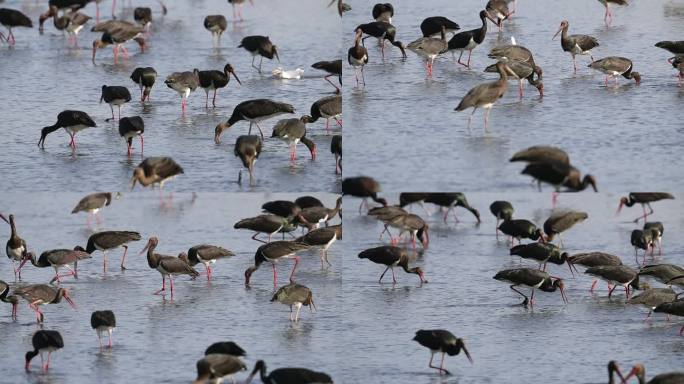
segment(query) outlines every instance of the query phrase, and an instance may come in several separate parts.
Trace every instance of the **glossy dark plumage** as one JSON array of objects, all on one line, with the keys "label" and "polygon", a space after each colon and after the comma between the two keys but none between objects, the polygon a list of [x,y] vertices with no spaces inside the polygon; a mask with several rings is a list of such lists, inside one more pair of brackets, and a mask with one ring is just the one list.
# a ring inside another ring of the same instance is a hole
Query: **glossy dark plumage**
[{"label": "glossy dark plumage", "polygon": [[154,184],[160,184],[163,188],[163,184],[171,178],[184,173],[183,168],[170,157],[148,157],[139,164],[134,171],[131,181],[132,189],[137,181],[144,187]]},{"label": "glossy dark plumage", "polygon": [[[363,34],[389,41],[394,46],[400,49],[403,58],[406,58],[405,47],[401,41],[395,40],[396,34],[396,28],[391,24],[385,21],[376,21],[374,22],[358,25],[354,30],[361,30]],[[384,55],[384,41],[382,46],[383,50],[383,57]],[[361,40],[365,40],[366,37]]]},{"label": "glossy dark plumage", "polygon": [[421,23],[420,27],[423,37],[431,37],[440,34],[443,26],[446,32],[454,32],[460,29],[459,25],[455,22],[445,17],[441,16],[432,16],[424,19]]},{"label": "glossy dark plumage", "polygon": [[73,138],[76,133],[81,130],[90,127],[96,127],[96,124],[90,116],[85,112],[73,110],[66,110],[59,113],[57,117],[57,122],[53,125],[42,128],[41,133],[41,137],[38,143],[39,147],[44,148],[44,144],[46,136],[60,128],[64,128],[69,133],[72,138],[72,142],[71,143],[75,145]]},{"label": "glossy dark plumage", "polygon": [[303,368],[282,368],[276,369],[267,374],[266,373],[266,363],[262,360],[258,360],[253,370],[245,382],[249,384],[258,371],[259,371],[261,380],[264,384],[332,384],[333,382],[332,378],[328,375],[322,372],[318,372]]},{"label": "glossy dark plumage", "polygon": [[507,201],[494,201],[490,206],[490,212],[499,220],[511,220],[513,217],[514,209],[511,203]]},{"label": "glossy dark plumage", "polygon": [[[254,174],[254,163],[258,158],[262,150],[262,141],[260,137],[255,135],[241,135],[236,140],[234,147],[234,155],[240,159],[244,167],[248,169],[250,176],[250,185],[254,185],[256,181]],[[241,170],[237,181],[241,183]]]},{"label": "glossy dark plumage", "polygon": [[246,356],[246,351],[234,342],[230,341],[226,341],[224,342],[218,342],[214,343],[208,347],[205,351],[205,355],[214,354],[225,354],[235,356]]},{"label": "glossy dark plumage", "polygon": [[[36,356],[45,352],[51,353],[56,350],[64,348],[64,342],[60,332],[53,330],[40,330],[35,332],[32,338],[32,342],[33,350],[26,353],[25,358],[25,368],[28,372],[30,368],[30,361]],[[49,367],[47,363],[43,368],[44,372],[48,370]]]},{"label": "glossy dark plumage", "polygon": [[[141,116],[133,116],[131,117],[124,117],[119,120],[119,132],[120,136],[126,140],[128,148],[128,154],[130,155],[132,147],[132,141],[134,137],[138,136],[141,140],[141,149],[143,144],[144,122]],[[141,151],[142,154],[142,148]]]},{"label": "glossy dark plumage", "polygon": [[155,82],[157,74],[156,70],[152,67],[137,67],[132,73],[130,77],[132,81],[139,85],[141,93],[141,101],[149,100],[149,96],[151,89]]},{"label": "glossy dark plumage", "polygon": [[576,224],[588,219],[588,215],[586,212],[574,211],[570,210],[568,211],[563,211],[555,212],[543,223],[544,231],[547,237],[546,240],[549,241],[553,240],[554,236],[563,232],[569,229]]},{"label": "glossy dark plumage", "polygon": [[335,156],[336,169],[336,173],[342,174],[342,135],[334,135],[331,140],[331,145],[330,149],[331,153]]},{"label": "glossy dark plumage", "polygon": [[[108,192],[97,192],[99,193],[94,193],[84,196],[77,204],[71,212],[73,214],[84,211],[88,211],[89,212],[98,210],[106,206],[110,205],[114,197],[112,193]],[[118,192],[116,197],[118,197]]]},{"label": "glossy dark plumage", "polygon": [[101,311],[96,311],[92,312],[91,317],[91,327],[96,330],[101,327],[106,328],[112,328],[116,327],[116,319],[114,313],[110,310],[103,310]]},{"label": "glossy dark plumage", "polygon": [[527,220],[523,219],[514,219],[512,220],[506,220],[502,222],[498,229],[503,233],[514,238],[519,240],[522,238],[528,238],[536,241],[542,237],[542,233],[541,229],[537,228],[535,224]]},{"label": "glossy dark plumage", "polygon": [[371,197],[374,201],[386,206],[388,202],[383,198],[379,198],[376,193],[380,192],[380,185],[374,178],[363,176],[358,177],[345,178],[342,182],[342,191],[343,195],[348,195],[356,197],[365,198]]},{"label": "glossy dark plumage", "polygon": [[450,374],[448,370],[444,369],[441,364],[440,367],[432,366],[432,361],[435,353],[447,354],[450,356],[458,355],[462,350],[471,364],[473,361],[468,351],[465,346],[464,340],[455,336],[450,331],[439,329],[433,329],[431,330],[418,330],[412,340],[427,348],[431,351],[431,359],[429,365],[429,367],[437,369],[447,374]]},{"label": "glossy dark plumage", "polygon": [[318,198],[311,196],[305,195],[307,196],[302,196],[297,198],[293,203],[303,209],[313,207],[323,207],[324,205]]}]

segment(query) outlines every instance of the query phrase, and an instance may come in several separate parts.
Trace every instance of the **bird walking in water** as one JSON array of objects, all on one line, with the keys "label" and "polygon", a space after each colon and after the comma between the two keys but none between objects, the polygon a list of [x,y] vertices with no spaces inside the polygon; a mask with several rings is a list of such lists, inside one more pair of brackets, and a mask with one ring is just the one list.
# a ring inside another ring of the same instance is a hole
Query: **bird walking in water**
[{"label": "bird walking in water", "polygon": [[626,296],[626,300],[629,300],[630,294],[630,286],[634,289],[640,289],[639,281],[639,277],[636,271],[629,267],[622,265],[616,266],[599,266],[587,268],[585,273],[608,282],[610,288],[612,284],[612,288],[609,289],[608,298],[610,298],[613,292],[618,285],[624,286]]},{"label": "bird walking in water", "polygon": [[335,162],[336,166],[335,173],[338,174],[342,174],[342,135],[333,135],[331,141],[331,145],[330,149],[331,153],[335,156]]},{"label": "bird walking in water", "polygon": [[205,17],[203,24],[205,28],[212,33],[212,43],[214,47],[220,47],[220,42],[221,36],[227,28],[227,21],[224,15],[210,15]]},{"label": "bird walking in water", "polygon": [[387,206],[387,202],[384,198],[380,198],[376,195],[381,189],[380,184],[373,178],[365,176],[358,177],[346,178],[342,181],[342,191],[343,195],[348,195],[363,198],[359,208],[360,213],[364,205],[368,211],[369,208],[367,201],[369,197],[374,201],[381,204],[383,206]]},{"label": "bird walking in water", "polygon": [[337,95],[333,96],[326,96],[315,101],[310,108],[310,114],[308,122],[315,123],[320,118],[324,118],[326,121],[326,134],[329,134],[329,122],[332,117],[341,129],[342,127],[342,122],[339,117],[342,113],[342,95]]},{"label": "bird walking in water", "polygon": [[457,23],[445,17],[441,16],[432,16],[424,19],[421,23],[420,27],[423,37],[430,37],[439,36],[443,28],[446,33],[450,33],[454,34],[461,28]]},{"label": "bird walking in water", "polygon": [[17,10],[6,8],[0,8],[0,24],[8,28],[8,33],[6,37],[1,31],[0,34],[0,42],[5,41],[11,46],[15,45],[16,41],[12,29],[14,27],[24,27],[31,28],[33,27],[31,19],[29,18],[21,12]]},{"label": "bird walking in water", "polygon": [[628,79],[635,79],[636,85],[640,85],[641,77],[639,73],[633,70],[633,64],[631,60],[623,57],[615,57],[611,56],[592,62],[588,66],[593,69],[601,72],[605,74],[605,86],[608,87],[608,78],[612,76],[615,80],[615,86],[618,86],[618,77],[622,76]]},{"label": "bird walking in water", "polygon": [[218,260],[224,258],[235,256],[234,253],[222,247],[205,244],[201,244],[190,248],[187,253],[189,265],[193,267],[201,262],[205,267],[208,282],[212,280],[213,270],[210,264],[214,264]]},{"label": "bird walking in water", "polygon": [[[472,51],[484,41],[487,31],[487,22],[486,20],[488,16],[486,11],[482,10],[479,14],[482,24],[481,28],[461,32],[454,35],[448,42],[448,50],[452,51],[456,50],[461,52],[460,53],[457,63],[469,68],[471,59]],[[464,51],[468,51],[469,54],[467,63],[460,62]]]},{"label": "bird walking in water", "polygon": [[328,73],[328,75],[324,76],[325,81],[331,84],[336,90],[336,94],[340,94],[340,88],[328,79],[332,76],[337,76],[340,86],[342,85],[342,61],[340,58],[339,60],[327,61],[320,61],[315,63],[311,65],[312,68],[322,70]]},{"label": "bird walking in water", "polygon": [[528,220],[522,219],[513,219],[511,220],[505,220],[500,224],[498,228],[502,233],[511,237],[511,246],[517,238],[519,243],[522,238],[527,238],[535,241],[539,240],[543,242],[544,238],[542,231],[533,223]]},{"label": "bird walking in water", "polygon": [[[438,370],[440,374],[450,375],[451,373],[447,370],[443,368],[445,355],[454,356],[458,355],[462,350],[472,365],[473,361],[465,345],[464,340],[455,336],[450,331],[439,329],[434,329],[432,330],[417,330],[413,340],[418,342],[420,345],[430,349],[431,354],[431,358],[428,365],[429,368],[433,368]],[[439,367],[432,365],[435,353],[442,353],[441,363]]]},{"label": "bird walking in water", "polygon": [[321,264],[321,269],[325,268],[324,261],[329,267],[332,264],[329,262],[327,252],[334,242],[342,238],[342,226],[340,223],[339,225],[331,226],[312,230],[306,234],[295,239],[294,241],[303,243],[313,247],[322,247]]},{"label": "bird walking in water", "polygon": [[[279,232],[283,232],[283,240],[285,232],[291,232],[298,228],[296,224],[292,223],[290,219],[272,214],[267,214],[254,217],[243,219],[234,224],[234,229],[248,229],[255,232],[251,239],[264,243],[270,242],[273,235]],[[268,241],[265,241],[256,237],[262,233],[268,234]]]},{"label": "bird walking in water", "polygon": [[184,173],[184,169],[170,157],[148,157],[141,162],[134,170],[133,175],[130,181],[132,191],[138,181],[143,187],[159,185],[160,195],[161,195],[164,184],[179,175]]},{"label": "bird walking in water", "polygon": [[498,241],[499,227],[498,229],[500,221],[512,220],[514,212],[514,209],[511,203],[507,201],[494,201],[490,206],[490,212],[497,218],[496,225],[496,235]]},{"label": "bird walking in water", "polygon": [[[516,74],[519,85],[519,97],[521,101],[523,97],[523,82],[526,80],[537,89],[541,97],[543,97],[543,91],[544,87],[539,74],[541,72],[541,68],[532,65],[524,62],[513,60],[509,60],[507,63],[508,67]],[[484,72],[490,72],[492,73],[497,72],[496,64],[492,64],[486,68]],[[536,73],[537,79],[534,78]],[[539,72],[535,71],[539,68]]]},{"label": "bird walking in water", "polygon": [[409,260],[409,254],[402,248],[394,246],[382,246],[368,249],[358,254],[358,258],[363,259],[367,259],[377,264],[387,265],[387,267],[381,275],[378,281],[381,285],[382,279],[388,270],[392,271],[393,284],[397,283],[394,271],[395,266],[401,267],[405,272],[415,274],[419,276],[421,283],[428,283],[425,279],[423,270],[419,267],[409,268],[408,264]]},{"label": "bird walking in water", "polygon": [[361,44],[369,37],[375,37],[379,39],[381,50],[382,58],[384,61],[384,52],[385,40],[389,41],[394,46],[400,49],[403,59],[406,59],[405,47],[402,42],[395,40],[396,34],[396,27],[389,23],[384,21],[377,21],[369,23],[358,25],[354,31],[358,34],[360,29],[362,34],[367,34],[368,36],[361,39]]},{"label": "bird walking in water", "polygon": [[103,348],[102,339],[102,333],[107,333],[109,338],[108,344],[108,348],[112,349],[112,332],[116,325],[116,319],[114,313],[110,310],[104,310],[100,311],[96,311],[92,312],[91,317],[91,326],[96,332],[98,337],[100,350],[101,352]]},{"label": "bird walking in water", "polygon": [[118,65],[118,54],[119,50],[123,51],[124,58],[128,59],[128,52],[124,44],[129,41],[133,40],[139,45],[141,52],[144,52],[147,46],[144,38],[142,37],[145,31],[144,28],[138,26],[132,25],[121,25],[117,28],[114,28],[109,31],[104,32],[101,38],[93,41],[92,50],[92,62],[95,63],[97,49],[103,48],[109,45],[113,45],[114,60],[114,64]]},{"label": "bird walking in water", "polygon": [[442,25],[441,34],[441,38],[425,37],[420,38],[408,44],[407,48],[425,59],[425,66],[428,77],[432,77],[433,67],[434,60],[441,54],[447,52],[448,48],[448,43],[446,39],[446,27]]},{"label": "bird walking in water", "polygon": [[[272,297],[271,302],[277,301],[283,304],[290,306],[290,321],[297,322],[299,321],[300,310],[302,306],[309,306],[312,313],[316,310],[311,291],[309,288],[303,285],[292,282],[287,285],[280,287]],[[293,305],[296,309],[297,312],[293,313]]]},{"label": "bird walking in water", "polygon": [[332,378],[328,375],[322,372],[313,371],[305,368],[281,368],[273,370],[267,376],[266,371],[266,363],[262,360],[258,360],[255,365],[253,370],[243,384],[250,384],[254,376],[259,372],[261,380],[263,384],[286,384],[290,383],[297,384],[333,384]]},{"label": "bird walking in water", "polygon": [[[262,150],[262,140],[259,136],[253,135],[241,135],[236,140],[234,148],[234,155],[240,158],[244,167],[249,171],[249,185],[252,186],[256,184],[256,178],[254,174],[254,165]],[[240,169],[238,177],[238,184],[241,184],[242,180],[242,169]]]},{"label": "bird walking in water", "polygon": [[264,138],[263,132],[258,123],[283,114],[295,112],[295,108],[290,104],[275,101],[268,99],[253,99],[242,102],[235,106],[231,115],[227,122],[220,123],[216,126],[214,139],[216,144],[220,144],[222,135],[224,131],[230,128],[239,121],[245,120],[250,122],[248,135],[251,135],[252,125],[256,125],[259,130],[262,141]]},{"label": "bird walking in water", "polygon": [[57,122],[53,125],[42,128],[41,133],[41,137],[38,143],[38,146],[43,149],[45,141],[47,135],[61,128],[64,128],[71,138],[69,145],[74,151],[76,147],[75,134],[84,129],[98,126],[86,112],[71,110],[66,110],[59,113],[57,117]]},{"label": "bird walking in water", "polygon": [[[567,260],[569,264],[575,271],[579,272],[576,267],[577,264],[587,267],[608,266],[618,266],[623,264],[620,257],[610,254],[602,252],[587,252],[568,256]],[[593,291],[598,281],[594,278],[589,292],[593,292]]]},{"label": "bird walking in water", "polygon": [[595,61],[591,55],[591,50],[599,45],[598,40],[594,37],[587,35],[576,34],[574,35],[568,35],[569,21],[564,20],[560,23],[560,27],[552,39],[554,39],[561,32],[561,46],[564,52],[568,52],[571,54],[573,62],[574,72],[577,73],[577,66],[575,56],[578,55],[590,55],[591,61]]},{"label": "bird walking in water", "polygon": [[[667,303],[663,303],[654,308],[653,311],[655,313],[664,313],[669,315],[673,315],[681,317],[684,317],[684,300],[681,299]],[[679,336],[684,335],[684,326],[682,326],[679,332]]]},{"label": "bird walking in water", "polygon": [[[30,370],[30,362],[35,356],[40,355],[41,361],[41,367],[44,373],[49,370],[51,355],[54,352],[64,347],[64,342],[60,332],[53,330],[37,330],[32,337],[32,342],[33,350],[26,353],[25,358],[25,369],[28,373]],[[47,352],[47,358],[45,361],[43,354]]]},{"label": "bird walking in water", "polygon": [[149,96],[152,88],[156,80],[157,74],[156,70],[152,67],[137,67],[133,72],[130,77],[132,81],[139,85],[141,97],[141,102],[149,101]]},{"label": "bird walking in water", "polygon": [[298,118],[284,119],[277,122],[273,128],[272,135],[271,137],[280,139],[288,144],[290,155],[290,160],[295,162],[297,145],[300,141],[308,148],[311,154],[311,160],[315,160],[317,155],[316,145],[313,141],[306,137],[306,124],[311,121],[311,117],[307,115]]},{"label": "bird walking in water", "polygon": [[559,238],[561,247],[564,245],[560,237],[561,233],[566,231],[571,228],[576,224],[582,222],[588,218],[588,214],[584,212],[570,210],[555,212],[543,223],[544,232],[546,235],[545,241],[551,242],[557,234]]},{"label": "bird walking in water", "polygon": [[10,295],[10,285],[0,279],[0,301],[13,305],[12,306],[11,316],[13,320],[17,320],[17,309],[19,301],[19,297],[13,294]]},{"label": "bird walking in water", "polygon": [[[21,269],[25,262],[30,261],[33,266],[40,268],[52,267],[55,271],[55,276],[50,280],[50,284],[57,280],[58,285],[61,281],[61,278],[71,276],[78,279],[77,268],[78,262],[91,257],[89,254],[78,249],[74,250],[66,249],[54,249],[43,252],[36,260],[35,254],[31,252],[27,252],[25,259],[20,266]],[[63,267],[69,270],[68,274],[60,275],[59,270]],[[73,264],[73,268],[69,267]]]},{"label": "bird walking in water", "polygon": [[[552,292],[559,290],[564,303],[568,303],[564,293],[564,285],[561,279],[550,276],[548,273],[534,269],[526,268],[518,268],[499,271],[494,277],[495,280],[511,283],[510,289],[524,297],[524,301],[520,304],[525,306],[534,304],[534,296],[535,288],[545,292]],[[517,286],[525,286],[531,288],[532,292],[529,298],[524,294],[516,289]]]},{"label": "bird walking in water", "polygon": [[610,9],[609,4],[613,4],[621,6],[627,6],[628,4],[627,0],[598,0],[605,8],[604,21],[607,26],[611,25],[613,19],[613,15],[611,10]]},{"label": "bird walking in water", "polygon": [[131,117],[124,117],[119,120],[119,133],[122,138],[126,141],[127,147],[127,156],[131,157],[132,153],[132,146],[133,138],[137,136],[140,138],[141,150],[141,156],[143,155],[144,149],[144,122],[141,116],[133,116]]},{"label": "bird walking in water", "polygon": [[188,71],[180,72],[175,72],[166,77],[165,83],[168,87],[178,92],[181,97],[181,101],[182,113],[185,113],[187,103],[187,99],[191,92],[194,92],[200,84],[199,75],[199,71],[196,67],[192,72]]},{"label": "bird walking in water", "polygon": [[44,320],[44,315],[39,307],[40,305],[53,304],[57,304],[61,302],[62,298],[66,300],[72,308],[76,309],[76,305],[71,298],[67,289],[63,288],[56,288],[50,285],[44,284],[36,284],[34,285],[28,285],[17,288],[13,291],[14,295],[24,299],[29,303],[29,307],[36,313],[38,323],[42,323]]},{"label": "bird walking in water", "polygon": [[[14,272],[15,280],[21,279],[21,267],[22,266],[28,251],[26,241],[18,235],[16,228],[15,218],[13,214],[10,214],[8,219],[0,213],[0,218],[9,224],[11,232],[10,237],[7,242],[5,251],[7,256],[12,262]],[[18,261],[20,265],[17,269],[16,264]]]},{"label": "bird walking in water", "polygon": [[271,263],[273,271],[273,285],[275,290],[277,286],[277,274],[276,263],[281,260],[291,258],[295,260],[294,265],[290,274],[289,281],[294,283],[294,273],[301,258],[296,253],[311,248],[306,244],[288,241],[275,241],[264,244],[257,249],[254,259],[254,265],[249,267],[245,272],[245,285],[249,287],[251,275],[265,262]]},{"label": "bird walking in water", "polygon": [[669,287],[667,288],[653,288],[647,289],[641,294],[631,297],[628,301],[629,304],[642,305],[650,309],[644,320],[644,322],[648,321],[653,311],[658,305],[675,301],[677,298],[677,294]]},{"label": "bird walking in water", "polygon": [[223,71],[211,70],[198,72],[199,86],[205,90],[206,95],[205,104],[205,108],[208,108],[208,98],[209,92],[213,90],[212,106],[215,108],[216,106],[215,102],[218,89],[226,87],[229,83],[231,74],[241,86],[241,82],[235,73],[233,66],[228,62],[224,67]]},{"label": "bird walking in water", "polygon": [[[623,206],[631,207],[636,204],[642,205],[643,215],[638,217],[634,221],[634,223],[638,223],[642,218],[645,222],[647,217],[654,213],[650,203],[675,198],[672,194],[664,192],[631,192],[625,197],[621,197],[618,209],[615,215],[619,214]],[[648,207],[649,213],[646,212],[646,207]]]},{"label": "bird walking in water", "polygon": [[121,108],[123,104],[128,103],[131,99],[131,95],[129,91],[126,87],[120,86],[111,86],[103,85],[101,94],[100,103],[104,100],[110,107],[112,114],[112,119],[107,119],[104,121],[114,121],[115,118],[113,110],[113,106],[118,106],[118,119],[121,120]]},{"label": "bird walking in water", "polygon": [[75,247],[76,250],[91,254],[97,250],[102,251],[103,255],[103,273],[106,273],[107,269],[107,252],[122,247],[125,249],[120,264],[121,270],[125,270],[125,263],[128,247],[128,243],[141,240],[141,236],[138,232],[132,231],[102,231],[93,234],[89,237],[85,249],[79,246]]},{"label": "bird walking in water", "polygon": [[[275,57],[280,64],[280,62],[277,47],[271,42],[268,36],[262,36],[256,35],[254,36],[248,36],[243,38],[238,48],[243,48],[249,52],[252,56],[252,67],[258,70],[259,73],[262,73],[262,62],[264,57],[271,60]],[[254,61],[257,55],[261,58],[258,67],[254,65]]]},{"label": "bird walking in water", "polygon": [[644,251],[643,260],[642,265],[645,265],[646,260],[646,256],[649,250],[651,251],[651,255],[653,258],[653,251],[654,245],[653,232],[650,230],[642,230],[636,229],[631,232],[630,242],[634,248],[635,252],[635,260],[638,265],[638,249],[643,249]]},{"label": "bird walking in water", "polygon": [[147,256],[148,265],[151,269],[155,269],[162,275],[163,281],[162,288],[153,293],[156,294],[165,294],[166,290],[166,286],[165,282],[168,275],[170,284],[170,295],[173,300],[174,291],[173,276],[185,274],[190,275],[193,279],[199,275],[199,273],[181,258],[159,254],[155,252],[158,242],[158,238],[154,237],[150,237],[146,246],[140,253],[140,255],[146,252]]},{"label": "bird walking in water", "polygon": [[506,64],[507,60],[500,60],[497,64],[497,69],[500,75],[500,79],[496,81],[481,84],[473,88],[464,96],[459,104],[454,111],[462,111],[469,108],[474,108],[468,119],[468,128],[470,131],[470,126],[472,117],[478,108],[485,108],[484,121],[484,130],[488,131],[489,114],[493,106],[506,92],[508,88],[508,76],[509,74],[516,78],[518,77]]},{"label": "bird walking in water", "polygon": [[87,212],[88,214],[86,222],[89,228],[90,224],[91,216],[95,216],[98,224],[100,224],[101,220],[98,214],[101,209],[111,204],[113,200],[116,200],[122,197],[122,193],[118,192],[114,194],[109,192],[97,192],[84,196],[71,211],[71,214],[75,214],[81,212]]},{"label": "bird walking in water", "polygon": [[[353,67],[356,80],[357,88],[361,82],[365,86],[365,79],[363,70],[365,65],[367,64],[369,60],[368,53],[367,49],[361,45],[362,37],[363,33],[361,29],[357,29],[356,32],[354,46],[349,48],[347,57],[349,65]],[[359,73],[360,72],[362,81],[359,83]]]}]

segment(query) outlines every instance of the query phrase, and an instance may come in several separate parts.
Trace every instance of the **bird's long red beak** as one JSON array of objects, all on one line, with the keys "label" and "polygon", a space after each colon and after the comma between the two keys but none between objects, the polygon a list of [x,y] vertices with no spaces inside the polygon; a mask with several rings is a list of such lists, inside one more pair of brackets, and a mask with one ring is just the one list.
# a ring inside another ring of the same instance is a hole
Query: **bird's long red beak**
[{"label": "bird's long red beak", "polygon": [[150,243],[149,241],[146,246],[137,254],[140,255],[141,255],[145,253],[149,249]]},{"label": "bird's long red beak", "polygon": [[615,215],[617,216],[620,212],[624,205],[624,202],[620,201],[620,203]]},{"label": "bird's long red beak", "polygon": [[565,262],[567,263],[570,270],[571,274],[573,277],[573,278],[575,277],[572,264],[569,260]]},{"label": "bird's long red beak", "polygon": [[[624,378],[622,380],[623,383],[629,382],[628,381],[632,376],[636,375],[636,368],[632,368],[632,369],[628,375]],[[622,375],[620,375],[621,377],[622,379]],[[618,372],[619,374],[619,369]]]}]

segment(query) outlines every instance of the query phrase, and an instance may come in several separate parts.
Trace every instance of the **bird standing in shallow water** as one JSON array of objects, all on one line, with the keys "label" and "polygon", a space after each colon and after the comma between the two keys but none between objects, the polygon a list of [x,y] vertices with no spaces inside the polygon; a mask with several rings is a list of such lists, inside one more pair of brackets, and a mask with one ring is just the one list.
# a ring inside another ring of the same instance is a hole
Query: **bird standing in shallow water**
[{"label": "bird standing in shallow water", "polygon": [[[234,148],[234,155],[240,158],[244,167],[247,168],[250,176],[249,184],[252,186],[256,184],[256,178],[254,175],[254,165],[262,150],[262,140],[259,136],[253,135],[241,135],[236,140]],[[242,169],[240,169],[238,177],[238,184],[240,184],[242,180]]]},{"label": "bird standing in shallow water", "polygon": [[209,91],[213,90],[212,106],[215,107],[216,96],[218,89],[222,88],[227,86],[230,80],[231,73],[236,80],[241,86],[241,82],[235,73],[233,66],[228,62],[224,67],[223,71],[211,70],[198,72],[199,86],[205,90],[206,95],[205,108],[208,108],[208,99]]},{"label": "bird standing in shallow water", "polygon": [[100,350],[104,349],[103,348],[102,339],[102,333],[106,332],[109,337],[108,346],[111,350],[112,346],[112,332],[116,325],[116,319],[114,313],[110,310],[104,310],[102,311],[94,311],[91,315],[91,326],[96,332],[98,337]]},{"label": "bird standing in shallow water", "polygon": [[568,52],[572,55],[573,65],[575,74],[577,72],[577,68],[575,56],[578,55],[590,55],[591,61],[595,61],[591,55],[591,50],[599,45],[598,40],[592,36],[576,34],[574,35],[568,35],[569,21],[564,20],[560,23],[560,27],[552,39],[554,39],[561,32],[561,46],[564,52]]},{"label": "bird standing in shallow water", "polygon": [[[638,217],[633,221],[636,223],[643,218],[644,222],[648,216],[654,213],[650,203],[675,198],[672,194],[665,192],[630,192],[627,197],[621,197],[618,209],[615,215],[619,214],[623,206],[631,207],[636,204],[640,204],[642,206],[643,216]],[[646,207],[650,210],[647,214]]]},{"label": "bird standing in shallow water", "polygon": [[[428,367],[436,369],[442,374],[450,375],[449,371],[443,368],[445,354],[452,356],[458,355],[462,350],[472,365],[473,361],[466,347],[463,339],[455,337],[452,333],[446,330],[436,329],[434,330],[417,330],[413,339],[421,345],[430,349],[431,357]],[[442,357],[440,366],[438,367],[432,365],[434,354],[442,352]]]},{"label": "bird standing in shallow water", "polygon": [[145,100],[149,100],[151,89],[155,82],[157,74],[156,70],[152,67],[137,67],[133,72],[130,77],[135,83],[139,85],[140,90],[141,94],[141,102],[144,102]]},{"label": "bird standing in shallow water", "polygon": [[[50,363],[51,353],[64,347],[63,339],[60,333],[54,330],[40,330],[35,332],[32,338],[32,345],[34,349],[26,353],[25,358],[25,369],[28,373],[30,370],[30,363],[33,358],[40,354],[42,369],[45,373],[48,371]],[[43,353],[47,352],[47,361],[44,360]]]},{"label": "bird standing in shallow water", "polygon": [[[258,69],[259,73],[262,73],[262,62],[264,57],[271,60],[275,57],[280,64],[280,62],[277,47],[271,42],[268,36],[248,36],[242,39],[241,43],[237,48],[243,48],[252,54],[252,68]],[[254,65],[254,60],[256,56],[260,56],[260,61],[258,67]]]},{"label": "bird standing in shallow water", "polygon": [[361,78],[361,82],[365,87],[365,79],[363,70],[365,65],[368,63],[368,52],[366,48],[361,45],[361,42],[363,33],[361,29],[356,30],[355,42],[353,47],[349,48],[348,53],[348,61],[349,65],[353,67],[356,80],[357,88],[360,84],[358,75],[359,73],[359,69],[360,67]]},{"label": "bird standing in shallow water", "polygon": [[147,253],[148,266],[152,269],[156,269],[162,275],[163,281],[162,288],[153,293],[156,294],[164,294],[166,290],[165,281],[168,275],[170,282],[170,294],[172,300],[173,298],[174,290],[173,275],[178,275],[185,274],[190,275],[193,279],[200,274],[186,262],[182,259],[177,257],[162,255],[154,252],[158,243],[158,239],[155,237],[150,237],[146,246],[139,254]]},{"label": "bird standing in shallow water", "polygon": [[640,85],[641,77],[639,73],[633,70],[633,64],[631,60],[623,57],[607,57],[593,62],[588,65],[588,66],[593,69],[601,72],[605,74],[605,86],[608,87],[608,78],[612,76],[615,80],[615,86],[618,86],[618,77],[622,76],[628,79],[635,79],[636,85]]},{"label": "bird standing in shallow water", "polygon": [[329,77],[337,75],[340,86],[342,85],[342,61],[340,58],[339,60],[327,61],[323,61],[317,62],[311,65],[312,68],[326,71],[329,75],[324,76],[324,79],[334,87],[335,87],[336,91],[335,93],[340,94],[340,88],[330,81]]},{"label": "bird standing in shallow water", "polygon": [[47,135],[61,128],[64,128],[71,138],[69,145],[74,151],[76,147],[75,134],[82,130],[91,127],[96,127],[97,125],[87,113],[80,111],[70,110],[66,110],[59,113],[57,117],[57,122],[53,125],[42,128],[41,133],[41,137],[37,145],[42,149],[44,149],[44,143]]},{"label": "bird standing in shallow water", "polygon": [[332,378],[328,375],[322,372],[318,372],[303,368],[281,368],[273,370],[267,376],[266,371],[266,363],[262,360],[257,361],[253,370],[245,381],[245,384],[250,384],[257,372],[260,372],[260,377],[263,384],[287,384],[291,383],[296,384],[333,384]]},{"label": "bird standing in shallow water", "polygon": [[396,284],[396,277],[394,271],[395,266],[401,267],[406,273],[412,273],[418,275],[422,284],[428,282],[424,278],[424,271],[419,267],[409,268],[408,266],[409,258],[408,253],[402,248],[394,246],[381,246],[365,250],[358,254],[358,258],[363,259],[367,259],[377,264],[387,265],[387,267],[377,282],[382,283],[382,279],[387,271],[391,269],[394,284]]},{"label": "bird standing in shallow water", "polygon": [[612,12],[610,11],[609,4],[613,4],[623,6],[627,6],[628,4],[627,0],[598,0],[600,3],[604,5],[605,9],[604,21],[607,26],[610,26],[612,22],[613,18]]},{"label": "bird standing in shallow water", "polygon": [[[290,283],[290,284],[280,287],[272,297],[271,302],[276,301],[290,306],[290,321],[298,322],[300,310],[302,306],[309,306],[311,311],[314,312],[316,308],[312,297],[312,293],[310,289],[303,285],[295,283]],[[293,314],[292,307],[296,307],[296,313]]]},{"label": "bird standing in shallow water", "polygon": [[[17,278],[21,279],[21,267],[22,266],[28,251],[27,245],[25,240],[19,236],[16,229],[15,218],[13,214],[9,214],[9,219],[0,213],[0,218],[10,225],[11,232],[10,237],[7,242],[5,251],[8,257],[12,261],[15,278],[15,282]],[[17,262],[21,262],[19,268],[15,267]]]},{"label": "bird standing in shallow water", "polygon": [[31,19],[19,11],[12,9],[4,8],[0,8],[0,24],[8,28],[8,35],[4,36],[0,31],[0,43],[4,39],[11,47],[16,43],[12,30],[13,27],[23,27],[32,28],[32,24]]},{"label": "bird standing in shallow water", "polygon": [[194,92],[200,84],[199,75],[199,71],[196,67],[192,72],[188,71],[182,72],[174,72],[166,78],[165,83],[168,87],[178,92],[181,97],[181,102],[182,112],[185,113],[187,103],[187,99],[191,92]]}]

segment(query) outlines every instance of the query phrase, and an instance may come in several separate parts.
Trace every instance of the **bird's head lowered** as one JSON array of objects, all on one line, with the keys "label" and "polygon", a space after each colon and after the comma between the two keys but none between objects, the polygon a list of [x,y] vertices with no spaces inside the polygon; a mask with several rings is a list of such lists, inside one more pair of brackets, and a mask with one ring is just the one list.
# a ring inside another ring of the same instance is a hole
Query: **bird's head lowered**
[{"label": "bird's head lowered", "polygon": [[634,205],[634,203],[632,200],[627,197],[621,197],[619,201],[619,205],[617,210],[616,212],[616,216],[618,215],[623,207],[624,206],[630,207]]},{"label": "bird's head lowered", "polygon": [[223,132],[224,131],[230,128],[232,124],[229,122],[221,122],[216,126],[214,140],[216,144],[220,144],[221,142],[221,136]]},{"label": "bird's head lowered", "polygon": [[594,192],[598,192],[597,183],[595,177],[592,175],[588,174],[583,178],[583,182],[582,183],[585,188],[589,186],[591,186],[594,191]]},{"label": "bird's head lowered", "polygon": [[279,55],[278,53],[277,46],[273,45],[272,47],[271,54],[275,56],[278,62],[279,64],[280,62]]},{"label": "bird's head lowered", "polygon": [[103,38],[94,40],[92,44],[92,62],[95,62],[96,55],[97,49],[100,49],[105,47],[110,44],[110,43],[105,40],[103,35]]},{"label": "bird's head lowered", "polygon": [[141,52],[143,52],[144,54],[146,47],[147,49],[147,44],[144,38],[142,37],[135,37],[133,40],[139,45]]}]

